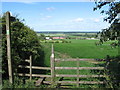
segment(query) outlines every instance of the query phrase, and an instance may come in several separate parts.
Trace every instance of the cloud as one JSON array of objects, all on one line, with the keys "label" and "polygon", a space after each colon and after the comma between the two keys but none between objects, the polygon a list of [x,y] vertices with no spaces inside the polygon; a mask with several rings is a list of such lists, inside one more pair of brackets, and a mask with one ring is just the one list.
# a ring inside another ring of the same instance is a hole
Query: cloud
[{"label": "cloud", "polygon": [[43,20],[47,20],[53,17],[51,16],[46,16],[40,19]]},{"label": "cloud", "polygon": [[83,22],[85,20],[82,18],[77,18],[70,21],[74,22]]},{"label": "cloud", "polygon": [[87,18],[88,23],[89,22],[91,22],[94,23],[92,22],[96,23],[100,22],[102,20],[100,16],[99,18]]},{"label": "cloud", "polygon": [[54,7],[50,7],[45,9],[48,11],[52,11],[56,9]]},{"label": "cloud", "polygon": [[100,19],[94,19],[94,22],[100,22]]}]

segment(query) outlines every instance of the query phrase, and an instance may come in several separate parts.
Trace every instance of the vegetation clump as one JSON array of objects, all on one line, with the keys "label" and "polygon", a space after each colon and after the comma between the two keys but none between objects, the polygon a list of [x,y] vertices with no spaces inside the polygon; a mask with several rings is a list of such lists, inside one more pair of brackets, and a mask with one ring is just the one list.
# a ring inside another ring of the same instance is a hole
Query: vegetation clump
[{"label": "vegetation clump", "polygon": [[[40,45],[39,39],[37,35],[33,30],[34,29],[32,29],[27,26],[15,16],[10,16],[10,21],[11,25],[10,23],[11,39],[11,54],[12,64],[13,72],[16,73],[17,73],[19,63],[20,65],[22,60],[23,62],[25,59],[29,59],[29,56],[32,55],[33,57],[33,63],[34,65],[36,61],[37,63],[39,59],[43,57],[43,53],[41,43]],[[6,28],[5,13],[0,19],[1,20],[2,30],[2,68],[3,72],[4,72],[2,76],[3,76],[3,79],[7,79],[8,77],[8,71],[7,54],[7,50],[6,33]]]}]

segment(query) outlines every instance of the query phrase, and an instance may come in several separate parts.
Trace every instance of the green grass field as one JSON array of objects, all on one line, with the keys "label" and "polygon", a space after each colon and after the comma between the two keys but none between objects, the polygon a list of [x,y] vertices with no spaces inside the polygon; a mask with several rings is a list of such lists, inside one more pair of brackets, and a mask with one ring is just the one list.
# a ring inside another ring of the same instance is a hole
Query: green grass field
[{"label": "green grass field", "polygon": [[[104,42],[104,44],[100,46],[96,46],[95,43],[95,42],[99,40],[77,40],[73,39],[75,40],[71,40],[70,39],[71,43],[54,43],[54,47],[55,55],[56,58],[89,58],[98,59],[102,59],[106,57],[106,55],[115,56],[118,54],[118,48],[111,48],[110,43],[114,42],[115,41]],[[48,65],[49,65],[49,60],[51,53],[51,43],[42,43],[45,53],[45,64]]]},{"label": "green grass field", "polygon": [[[99,59],[103,59],[107,56],[106,55],[114,56],[118,55],[118,48],[111,48],[110,43],[115,42],[115,41],[104,42],[104,44],[100,46],[96,46],[95,43],[95,42],[99,40],[74,40],[76,39],[72,40],[71,39],[67,41],[71,41],[71,43],[54,43],[55,58],[86,58]],[[45,64],[46,66],[50,66],[50,62],[51,48],[52,43],[42,43],[45,53]],[[74,61],[66,62],[66,61],[64,62],[59,62],[55,63],[55,66],[62,67],[60,66],[65,67],[76,67],[77,65],[75,64],[78,64]],[[86,61],[80,61],[80,67],[93,67],[97,65],[96,63],[94,63]],[[76,70],[56,70],[56,74],[71,74],[75,75],[76,74]],[[83,75],[92,75],[96,74],[96,72],[89,70],[80,70],[80,74]],[[93,88],[95,87],[97,88],[102,86],[96,85],[82,85],[80,86],[81,88],[88,87],[88,88],[91,87]],[[94,80],[98,81],[100,79],[94,78],[81,78],[81,80],[85,80],[89,81]],[[74,78],[64,78],[66,79],[70,79],[74,81],[76,79]],[[98,64],[99,64],[103,64],[104,66],[104,61],[102,62],[98,62]],[[102,72],[97,72],[97,74],[98,74]]]},{"label": "green grass field", "polygon": [[71,39],[72,43],[60,43],[54,44],[55,51],[68,56],[74,58],[94,58],[98,59],[99,58],[103,58],[107,55],[113,56],[117,55],[118,51],[118,49],[116,48],[112,49],[109,44],[111,43],[109,42],[107,42],[100,46],[96,46],[95,43],[97,40],[72,40]]}]

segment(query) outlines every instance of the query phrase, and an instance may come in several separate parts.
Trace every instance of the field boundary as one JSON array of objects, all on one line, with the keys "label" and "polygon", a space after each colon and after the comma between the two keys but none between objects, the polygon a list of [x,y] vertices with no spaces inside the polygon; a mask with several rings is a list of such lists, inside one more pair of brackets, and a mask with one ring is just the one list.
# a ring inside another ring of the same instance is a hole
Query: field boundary
[{"label": "field boundary", "polygon": [[[56,84],[60,84],[58,85],[68,83],[72,83],[77,85],[78,88],[80,84],[105,84],[105,81],[81,81],[80,78],[89,78],[94,77],[105,78],[105,76],[103,75],[80,75],[79,71],[82,70],[103,70],[106,68],[104,67],[79,67],[80,64],[79,61],[84,61],[95,60],[93,59],[85,59],[87,58],[83,59],[77,58],[78,59],[74,58],[69,58],[65,59],[55,58],[53,44],[52,45],[51,51],[50,62],[50,67],[46,67],[32,66],[32,61],[30,57],[30,60],[24,60],[30,63],[30,66],[24,66],[24,68],[28,68],[30,69],[30,73],[29,74],[25,74],[19,73],[16,75],[21,76],[26,76],[30,77],[30,80],[32,80],[32,77],[37,77],[50,78],[50,81],[40,80],[43,82],[41,83],[53,84],[51,85]],[[55,62],[66,62],[68,61],[75,61],[76,63],[76,67],[57,67],[55,66]],[[60,69],[64,69],[69,70],[69,69],[73,70],[76,70],[77,74],[73,75],[65,74],[56,74],[55,71],[58,70],[62,70]],[[50,70],[51,71],[50,75],[49,75],[33,74],[32,71],[32,69],[46,70]],[[61,78],[66,77],[75,77],[76,79],[76,81],[71,81],[73,80],[67,81],[61,81],[54,79],[57,77]],[[23,66],[21,65],[19,65],[19,68],[23,68]]]}]

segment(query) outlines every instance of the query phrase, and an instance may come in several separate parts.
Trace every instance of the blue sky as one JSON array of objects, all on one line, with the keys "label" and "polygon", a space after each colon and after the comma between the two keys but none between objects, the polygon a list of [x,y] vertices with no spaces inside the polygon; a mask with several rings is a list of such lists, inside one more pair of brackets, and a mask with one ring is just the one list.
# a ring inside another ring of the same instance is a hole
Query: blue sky
[{"label": "blue sky", "polygon": [[[109,24],[107,22],[103,22],[103,17],[105,17],[104,15],[100,14],[100,10],[94,11],[93,12],[93,7],[95,6],[94,2],[2,2],[2,12],[10,11],[12,14],[13,15],[20,15],[18,16],[21,20],[24,19],[25,19],[24,23],[35,30],[36,31],[101,31],[101,29],[107,28]],[[107,7],[103,8],[106,9]]]}]

